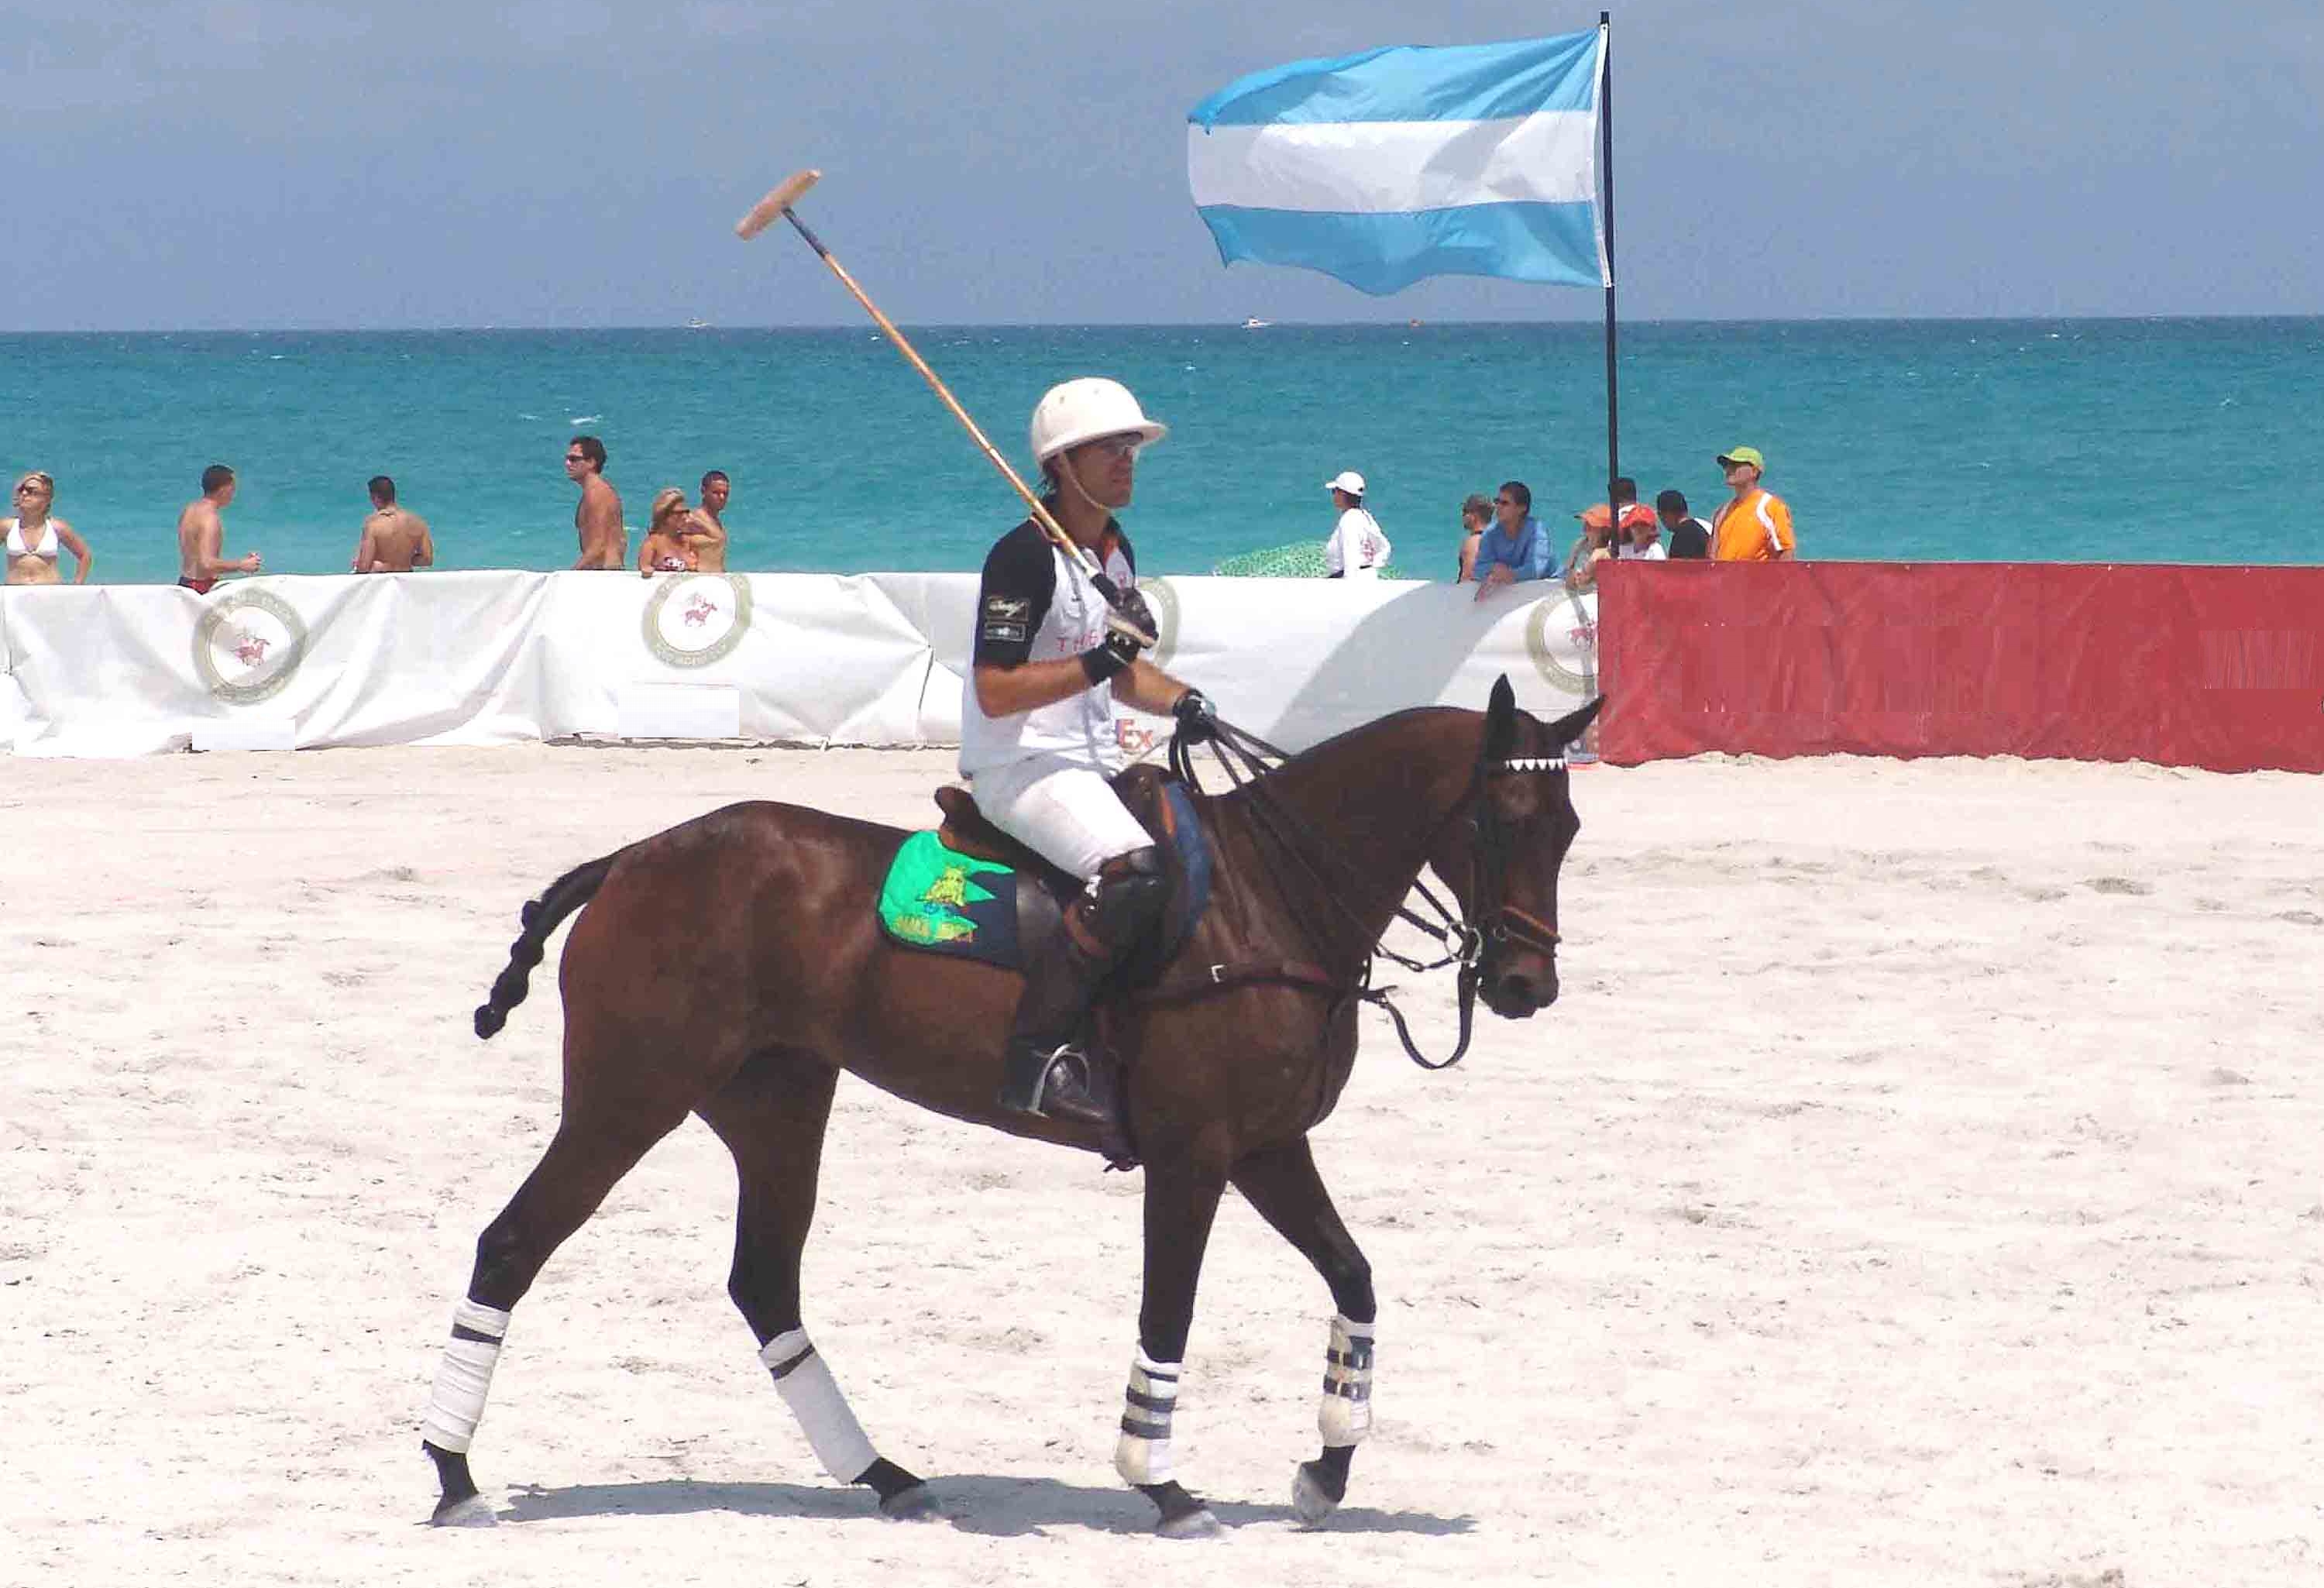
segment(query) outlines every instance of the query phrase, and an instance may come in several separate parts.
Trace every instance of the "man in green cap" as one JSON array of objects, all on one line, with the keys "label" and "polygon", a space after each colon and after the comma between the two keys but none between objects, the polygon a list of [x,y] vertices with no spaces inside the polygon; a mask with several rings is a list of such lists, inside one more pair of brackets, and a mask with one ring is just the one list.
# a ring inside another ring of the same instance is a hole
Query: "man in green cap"
[{"label": "man in green cap", "polygon": [[1723,561],[1774,561],[1792,559],[1796,549],[1790,512],[1784,501],[1760,486],[1766,461],[1758,448],[1738,446],[1717,457],[1734,497],[1719,510],[1713,525],[1713,558]]}]

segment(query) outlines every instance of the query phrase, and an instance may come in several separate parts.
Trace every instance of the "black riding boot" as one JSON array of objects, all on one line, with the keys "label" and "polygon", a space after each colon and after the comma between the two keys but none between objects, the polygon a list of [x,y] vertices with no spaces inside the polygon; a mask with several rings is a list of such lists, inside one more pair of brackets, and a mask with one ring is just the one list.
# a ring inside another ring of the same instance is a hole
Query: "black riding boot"
[{"label": "black riding boot", "polygon": [[999,1107],[1101,1129],[1110,1122],[1089,1088],[1089,1057],[1073,1044],[1103,978],[1159,919],[1170,887],[1158,850],[1148,846],[1105,862],[1087,890],[1067,905],[1065,921],[1032,957],[1005,1056]]},{"label": "black riding boot", "polygon": [[1107,1115],[1089,1092],[1087,1057],[1075,1044],[1080,1027],[1109,962],[1091,956],[1066,929],[1059,929],[1027,967],[1027,979],[1004,1058],[1003,1078],[997,1101],[1001,1108],[1096,1128],[1107,1123]]}]

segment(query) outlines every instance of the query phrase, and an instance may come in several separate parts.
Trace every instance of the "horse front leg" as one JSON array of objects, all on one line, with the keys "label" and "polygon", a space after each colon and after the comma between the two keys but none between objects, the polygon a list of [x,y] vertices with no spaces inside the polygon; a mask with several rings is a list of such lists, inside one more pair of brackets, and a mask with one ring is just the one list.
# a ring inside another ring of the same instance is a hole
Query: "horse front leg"
[{"label": "horse front leg", "polygon": [[1314,1165],[1309,1143],[1305,1136],[1244,1159],[1234,1169],[1231,1182],[1259,1214],[1308,1260],[1328,1284],[1337,1312],[1331,1323],[1319,1419],[1323,1446],[1317,1460],[1301,1463],[1295,1474],[1293,1504],[1301,1522],[1313,1527],[1325,1519],[1344,1498],[1354,1447],[1371,1429],[1370,1395],[1376,1304],[1370,1266],[1335,1212]]},{"label": "horse front leg", "polygon": [[1120,1476],[1151,1500],[1160,1512],[1157,1531],[1166,1537],[1205,1537],[1219,1531],[1215,1516],[1176,1481],[1172,1460],[1172,1422],[1203,1259],[1226,1176],[1175,1153],[1166,1159],[1148,1158],[1144,1204],[1144,1274],[1139,1350],[1131,1369],[1114,1463]]}]

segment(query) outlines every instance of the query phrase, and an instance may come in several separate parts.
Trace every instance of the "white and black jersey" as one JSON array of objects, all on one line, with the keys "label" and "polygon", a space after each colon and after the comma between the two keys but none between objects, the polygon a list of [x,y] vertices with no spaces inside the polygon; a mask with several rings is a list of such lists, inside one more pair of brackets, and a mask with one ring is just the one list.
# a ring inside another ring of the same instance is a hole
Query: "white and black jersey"
[{"label": "white and black jersey", "polygon": [[[1076,657],[1103,641],[1108,605],[1078,562],[1059,551],[1029,519],[997,541],[985,560],[977,601],[971,676],[964,680],[960,770],[965,776],[1038,756],[1059,756],[1111,774],[1126,761],[1117,740],[1111,684],[1099,685],[1033,711],[999,717],[987,716],[977,701],[973,671],[974,665],[1011,666]],[[1098,549],[1102,566],[1119,589],[1131,589],[1136,584],[1134,554],[1128,538],[1111,522]]]}]

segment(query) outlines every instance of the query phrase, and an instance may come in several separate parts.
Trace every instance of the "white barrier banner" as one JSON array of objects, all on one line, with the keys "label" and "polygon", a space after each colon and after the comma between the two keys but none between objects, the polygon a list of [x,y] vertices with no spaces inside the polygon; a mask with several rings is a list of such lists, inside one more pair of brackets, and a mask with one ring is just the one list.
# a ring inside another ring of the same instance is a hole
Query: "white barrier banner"
[{"label": "white barrier banner", "polygon": [[[672,724],[736,723],[746,741],[895,746],[956,743],[976,578],[964,574],[633,576],[621,573],[478,572],[234,580],[205,596],[167,586],[44,586],[0,589],[0,743],[29,755],[129,755],[186,748],[192,741],[287,740],[301,747],[404,743],[481,744],[653,730],[656,711]],[[1508,674],[1524,707],[1547,716],[1570,710],[1595,693],[1595,599],[1535,584],[1475,600],[1473,586],[1166,577],[1143,585],[1160,625],[1159,664],[1210,694],[1225,717],[1287,748],[1299,749],[1393,710],[1431,703],[1481,708],[1495,678]],[[1125,744],[1141,750],[1167,727],[1124,714]]]},{"label": "white barrier banner", "polygon": [[10,590],[9,664],[26,702],[15,747],[19,753],[114,756],[188,748],[198,725],[222,718],[289,719],[297,744],[493,743],[542,737],[539,669],[531,664],[550,576],[508,573],[441,573],[419,583],[387,577],[281,577],[234,582],[204,597],[174,586],[47,586]]},{"label": "white barrier banner", "polygon": [[[1287,749],[1301,749],[1406,706],[1439,704],[1482,709],[1495,678],[1508,675],[1521,706],[1547,717],[1571,711],[1596,694],[1595,594],[1572,596],[1555,584],[1529,584],[1476,599],[1476,587],[1401,582],[1165,577],[1140,582],[1161,631],[1155,660],[1168,672],[1204,689],[1228,720]],[[960,693],[968,661],[975,579],[964,575],[877,576],[923,623],[934,655],[922,717],[921,743],[956,743]],[[1124,730],[1132,740],[1167,729],[1151,721]],[[905,602],[897,587],[909,580],[922,586],[914,602]]]},{"label": "white barrier banner", "polygon": [[872,576],[748,574],[663,576],[651,580],[609,573],[558,575],[543,629],[543,665],[549,680],[544,736],[615,735],[621,690],[636,686],[739,689],[743,738],[769,742],[890,745],[915,743],[929,652],[927,642]]}]

